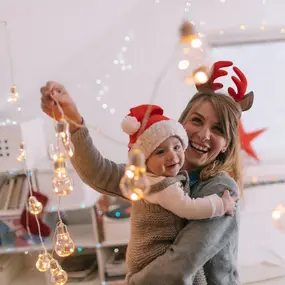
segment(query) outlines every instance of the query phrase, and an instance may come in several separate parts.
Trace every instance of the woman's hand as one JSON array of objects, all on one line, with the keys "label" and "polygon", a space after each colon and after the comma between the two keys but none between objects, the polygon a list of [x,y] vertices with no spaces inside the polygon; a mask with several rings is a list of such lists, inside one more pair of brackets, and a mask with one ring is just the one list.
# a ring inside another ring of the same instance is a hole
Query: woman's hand
[{"label": "woman's hand", "polygon": [[232,216],[235,214],[236,209],[237,205],[237,200],[238,202],[239,198],[238,196],[233,196],[235,197],[230,196],[230,193],[227,189],[223,194],[222,199],[224,206],[225,214]]},{"label": "woman's hand", "polygon": [[[70,132],[73,133],[80,127],[76,126],[82,124],[82,118],[76,106],[76,105],[67,91],[60,83],[50,81],[40,89],[41,95],[41,107],[44,113],[45,113],[52,118],[54,116],[56,120],[59,120],[62,116],[60,111],[55,101],[55,100],[59,103],[66,118],[70,120]],[[72,124],[71,120],[76,124]]]}]

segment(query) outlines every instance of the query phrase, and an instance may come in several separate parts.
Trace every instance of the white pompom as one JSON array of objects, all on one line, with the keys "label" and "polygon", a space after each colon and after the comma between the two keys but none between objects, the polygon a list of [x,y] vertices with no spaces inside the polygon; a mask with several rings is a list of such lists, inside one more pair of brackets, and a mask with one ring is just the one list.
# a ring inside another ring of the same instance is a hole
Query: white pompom
[{"label": "white pompom", "polygon": [[126,116],[123,120],[121,124],[121,127],[123,131],[129,135],[132,135],[136,133],[139,129],[141,125],[141,123],[134,117],[130,116]]}]

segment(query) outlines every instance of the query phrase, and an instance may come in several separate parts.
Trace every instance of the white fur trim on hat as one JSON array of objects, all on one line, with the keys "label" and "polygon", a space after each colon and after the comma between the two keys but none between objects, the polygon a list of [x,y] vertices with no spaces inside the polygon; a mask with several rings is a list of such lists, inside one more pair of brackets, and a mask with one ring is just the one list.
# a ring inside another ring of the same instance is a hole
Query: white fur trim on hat
[{"label": "white fur trim on hat", "polygon": [[162,120],[152,125],[143,132],[132,147],[135,148],[139,147],[144,154],[146,159],[150,156],[157,147],[165,140],[170,137],[175,136],[181,140],[184,151],[188,146],[188,137],[186,132],[183,126],[178,122],[174,120]]},{"label": "white fur trim on hat", "polygon": [[124,132],[129,135],[132,135],[136,133],[139,129],[141,125],[141,123],[135,118],[137,117],[127,116],[126,116],[121,123],[121,127]]}]

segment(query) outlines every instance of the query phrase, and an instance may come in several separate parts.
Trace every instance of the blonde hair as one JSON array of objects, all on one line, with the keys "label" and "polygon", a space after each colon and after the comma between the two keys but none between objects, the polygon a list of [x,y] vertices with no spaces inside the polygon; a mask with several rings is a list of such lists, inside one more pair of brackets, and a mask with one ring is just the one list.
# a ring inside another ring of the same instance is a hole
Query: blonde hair
[{"label": "blonde hair", "polygon": [[200,173],[200,180],[206,180],[221,172],[226,172],[237,182],[241,195],[242,193],[242,183],[241,166],[240,145],[240,141],[238,127],[239,120],[241,116],[241,107],[229,96],[224,94],[206,92],[208,93],[198,93],[193,96],[179,118],[180,123],[184,124],[194,106],[202,102],[210,102],[217,113],[218,118],[228,143],[228,147],[224,153],[221,152],[214,161],[205,166]]}]

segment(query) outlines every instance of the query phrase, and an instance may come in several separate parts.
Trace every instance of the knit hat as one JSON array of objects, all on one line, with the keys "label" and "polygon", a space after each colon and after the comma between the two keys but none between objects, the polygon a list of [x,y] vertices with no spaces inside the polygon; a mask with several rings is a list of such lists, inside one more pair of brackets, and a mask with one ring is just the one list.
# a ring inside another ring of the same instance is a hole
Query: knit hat
[{"label": "knit hat", "polygon": [[[180,123],[165,116],[163,116],[163,110],[161,107],[154,105],[149,105],[145,104],[130,109],[130,113],[125,117],[121,124],[123,131],[128,134],[130,138],[128,146],[130,151],[134,148],[138,148],[142,151],[145,156],[146,160],[152,153],[163,141],[172,136],[178,137],[181,141],[184,151],[188,145],[188,137],[186,132],[184,128]],[[143,121],[146,114],[150,115],[149,116],[145,126],[142,126]],[[145,127],[142,130],[141,127]]]}]

